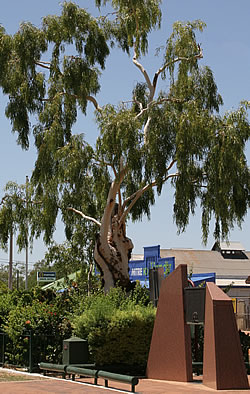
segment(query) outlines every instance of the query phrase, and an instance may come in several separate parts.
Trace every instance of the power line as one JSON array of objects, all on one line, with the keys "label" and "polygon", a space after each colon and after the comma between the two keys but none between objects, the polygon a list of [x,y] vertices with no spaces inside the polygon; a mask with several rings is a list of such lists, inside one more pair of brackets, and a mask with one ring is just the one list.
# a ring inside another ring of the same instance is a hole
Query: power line
[{"label": "power line", "polygon": [[[21,262],[13,260],[13,268],[16,269],[21,269],[21,270],[25,269],[25,262]],[[4,268],[9,267],[9,262],[7,261],[1,261],[1,258],[0,260],[0,268]],[[35,265],[31,262],[29,262],[28,270],[31,271],[35,268]]]},{"label": "power line", "polygon": [[[9,259],[3,258],[0,257],[0,263],[4,263],[8,264],[9,263]],[[25,261],[23,260],[17,260],[13,259],[13,263],[14,262],[17,264],[25,264]],[[33,265],[37,263],[35,262],[29,261],[31,262],[29,262],[30,266],[31,264]]]}]

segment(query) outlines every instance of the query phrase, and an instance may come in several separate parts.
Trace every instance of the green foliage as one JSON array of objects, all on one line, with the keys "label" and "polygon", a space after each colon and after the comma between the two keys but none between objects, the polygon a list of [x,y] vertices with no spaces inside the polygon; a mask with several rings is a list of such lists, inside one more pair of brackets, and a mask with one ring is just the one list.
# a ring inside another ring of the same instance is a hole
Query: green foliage
[{"label": "green foliage", "polygon": [[145,286],[141,286],[141,285],[139,281],[137,281],[135,286],[131,292],[130,293],[130,297],[131,301],[135,303],[137,305],[144,306],[148,306],[150,302],[149,295],[149,291]]},{"label": "green foliage", "polygon": [[69,243],[59,244],[53,243],[49,248],[45,255],[44,259],[38,263],[35,268],[41,267],[48,268],[55,270],[57,279],[59,279],[79,270],[81,268],[86,268],[86,264],[84,260],[84,253],[80,253],[79,249],[81,245],[77,244],[73,245]]},{"label": "green foliage", "polygon": [[[174,78],[175,64],[177,63],[177,59],[182,58],[180,59],[184,60],[179,63],[178,71],[178,75],[179,85],[183,82],[187,75],[198,68],[197,57],[200,49],[196,41],[195,30],[202,32],[205,26],[205,23],[199,20],[191,22],[182,22],[178,21],[174,23],[173,28],[173,32],[170,37],[167,41],[166,45],[166,49],[164,61],[164,64],[169,64],[169,67],[167,69],[170,75],[172,82],[174,82]],[[162,75],[166,78],[166,72]]]},{"label": "green foliage", "polygon": [[2,331],[3,327],[3,325],[5,322],[11,309],[16,305],[15,300],[15,298],[12,293],[7,291],[7,288],[6,291],[2,292],[1,291],[0,302],[0,331]]},{"label": "green foliage", "polygon": [[[84,312],[74,320],[75,334],[88,340],[92,357],[95,362],[100,365],[108,365],[119,364],[127,367],[131,371],[135,368],[139,368],[141,373],[145,369],[151,339],[155,316],[155,309],[148,302],[148,297],[145,297],[145,293],[143,289],[138,286],[134,294],[127,296],[125,292],[119,288],[112,289],[107,295],[101,294],[94,295],[88,299],[84,307]],[[144,299],[137,303],[138,295],[144,293]]]},{"label": "green foliage", "polygon": [[[140,368],[144,368],[150,341],[155,312],[153,308],[149,303],[148,292],[138,284],[129,296],[120,288],[113,289],[106,295],[97,291],[88,296],[72,291],[65,292],[58,296],[51,290],[44,291],[37,287],[28,292],[8,291],[0,296],[0,330],[5,332],[8,336],[6,355],[10,364],[28,365],[28,356],[30,339],[32,343],[33,361],[35,365],[41,361],[60,363],[62,355],[62,341],[72,335],[72,320],[76,321],[74,334],[89,339],[93,357],[101,363],[114,363],[140,366]],[[108,352],[107,357],[103,357],[109,342],[109,334],[113,342],[117,333],[119,329],[117,341],[121,341],[121,349],[125,349],[125,342],[132,344],[128,354],[130,358],[129,363],[119,352]],[[103,343],[99,349],[99,343]]]},{"label": "green foliage", "polygon": [[154,29],[160,28],[162,16],[160,6],[162,0],[96,0],[96,4],[99,9],[103,6],[110,2],[114,10],[112,14],[113,19],[109,20],[105,17],[100,18],[103,24],[104,29],[108,38],[111,38],[111,47],[116,41],[122,49],[128,53],[133,46],[137,56],[144,55],[148,52],[148,34]]},{"label": "green foliage", "polygon": [[[66,139],[76,118],[77,104],[85,113],[86,107],[86,97],[90,94],[96,94],[99,89],[98,78],[99,73],[95,66],[97,64],[104,69],[105,59],[110,52],[103,32],[99,27],[97,21],[88,14],[85,10],[80,8],[71,2],[64,2],[61,17],[49,16],[44,18],[42,28],[38,29],[29,23],[22,23],[19,30],[13,37],[6,35],[3,29],[1,31],[3,43],[1,50],[1,57],[2,65],[6,72],[1,79],[1,85],[5,94],[9,95],[10,100],[6,108],[6,116],[11,120],[13,131],[18,133],[18,142],[24,148],[28,148],[30,128],[29,115],[39,114],[41,125],[48,127],[61,133],[61,137]],[[52,47],[52,58],[50,63],[41,61],[42,56],[47,50],[50,43]],[[65,45],[73,44],[76,52],[73,56],[63,56]],[[37,71],[37,66],[48,72]],[[48,98],[44,99],[47,94]]]},{"label": "green foliage", "polygon": [[70,321],[67,315],[73,311],[73,303],[70,295],[60,297],[49,291],[45,292],[38,288],[28,292],[10,292],[0,297],[1,323],[1,330],[5,332],[8,336],[7,353],[9,363],[21,365],[28,365],[29,344],[32,340],[32,358],[35,365],[41,361],[60,363],[62,355],[62,340],[70,337],[72,333],[72,329]]},{"label": "green foliage", "polygon": [[[80,246],[93,254],[93,244],[98,235],[97,226],[101,225],[101,234],[109,225],[111,212],[102,222],[103,212],[109,212],[107,198],[113,184],[118,188],[112,202],[118,203],[118,229],[125,229],[126,219],[140,220],[144,214],[150,217],[151,206],[155,203],[155,190],[160,196],[164,183],[170,180],[175,191],[174,218],[179,232],[187,228],[190,215],[195,213],[197,203],[201,205],[203,241],[207,241],[211,219],[215,219],[214,237],[226,238],[235,224],[241,225],[247,213],[250,202],[250,174],[245,149],[250,136],[248,113],[249,103],[242,103],[238,109],[220,116],[219,111],[223,101],[220,95],[211,69],[207,66],[201,67],[198,62],[204,55],[195,35],[203,31],[205,24],[199,20],[183,22],[177,21],[173,26],[173,32],[167,40],[163,53],[162,65],[156,71],[152,81],[139,59],[147,54],[149,33],[161,25],[161,0],[96,0],[95,4],[102,11],[107,3],[113,8],[107,15],[95,18],[72,2],[63,2],[60,16],[48,16],[43,19],[42,27],[38,28],[29,23],[22,24],[14,36],[7,35],[4,29],[0,27],[0,85],[9,100],[5,111],[22,147],[28,148],[30,132],[34,135],[37,155],[29,197],[37,203],[29,204],[28,210],[23,209],[24,190],[12,185],[0,211],[0,240],[5,247],[12,228],[19,231],[18,244],[21,249],[27,244],[27,219],[29,219],[31,239],[42,234],[47,244],[51,241],[60,209],[67,239],[72,239],[81,230]],[[128,54],[133,47],[133,62],[141,73],[142,81],[137,81],[131,95],[132,100],[115,105],[107,104],[101,108],[95,98],[100,89],[100,76],[111,48],[116,44]],[[96,112],[96,121],[99,131],[95,146],[90,146],[83,135],[75,135],[72,130],[81,112],[85,116],[88,102],[94,105]],[[157,86],[161,76],[163,80],[161,90]],[[116,256],[124,255],[120,249]]]},{"label": "green foliage", "polygon": [[[109,319],[114,311],[118,308],[123,308],[130,300],[128,299],[125,291],[118,287],[110,290],[108,294],[104,295],[102,291],[93,294],[83,300],[82,310],[86,313],[86,327],[89,327],[89,329],[97,325],[101,326],[105,319]],[[86,333],[82,332],[83,336],[87,335],[87,330]],[[76,322],[78,319],[76,317]]]},{"label": "green foliage", "polygon": [[20,251],[21,249],[25,248],[28,242],[27,235],[28,222],[32,214],[32,209],[31,204],[27,204],[30,194],[30,186],[26,185],[18,185],[14,182],[8,182],[5,188],[5,194],[2,201],[0,212],[0,243],[2,247],[6,249],[8,241],[10,234],[18,233],[16,241]]},{"label": "green foliage", "polygon": [[[94,266],[92,259],[93,254],[94,242],[90,239],[87,246],[86,245],[83,232],[81,228],[76,228],[76,231],[71,236],[71,240],[63,243],[64,244],[51,243],[43,259],[35,264],[32,272],[31,273],[33,286],[36,285],[36,275],[37,271],[55,271],[57,279],[65,278],[65,287],[71,287],[73,284],[77,286],[78,291],[81,293],[87,294],[100,286],[100,279],[95,275]],[[77,272],[76,279],[69,281],[69,275]]]},{"label": "green foliage", "polygon": [[132,47],[135,46],[135,50],[138,56],[141,52],[144,56],[147,52],[148,48],[148,42],[147,38],[148,34],[152,29],[160,27],[161,21],[161,11],[159,5],[161,1],[157,0],[112,0],[112,5],[118,14],[119,29],[126,32],[128,47]]},{"label": "green foliage", "polygon": [[95,327],[92,332],[88,335],[88,339],[92,353],[92,355],[98,365],[109,364],[126,364],[129,366],[140,366],[141,368],[145,368],[149,351],[155,315],[153,308],[137,306],[129,310],[117,310],[112,316],[104,331],[99,329],[101,327]]}]

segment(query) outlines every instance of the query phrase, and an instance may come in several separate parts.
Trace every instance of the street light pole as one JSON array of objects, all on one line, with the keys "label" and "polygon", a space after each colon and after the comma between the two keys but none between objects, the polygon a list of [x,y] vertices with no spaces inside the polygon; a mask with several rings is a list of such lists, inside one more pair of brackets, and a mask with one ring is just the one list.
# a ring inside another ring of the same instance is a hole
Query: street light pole
[{"label": "street light pole", "polygon": [[8,283],[8,287],[11,291],[13,287],[13,233],[12,229],[10,233],[9,248],[9,266]]},{"label": "street light pole", "polygon": [[27,213],[26,224],[27,227],[26,232],[26,253],[25,270],[25,290],[28,290],[28,255],[28,247],[29,249],[28,240],[29,233],[28,228],[28,189],[29,179],[27,175],[26,178],[26,209]]},{"label": "street light pole", "polygon": [[19,269],[17,269],[17,290],[19,290]]}]

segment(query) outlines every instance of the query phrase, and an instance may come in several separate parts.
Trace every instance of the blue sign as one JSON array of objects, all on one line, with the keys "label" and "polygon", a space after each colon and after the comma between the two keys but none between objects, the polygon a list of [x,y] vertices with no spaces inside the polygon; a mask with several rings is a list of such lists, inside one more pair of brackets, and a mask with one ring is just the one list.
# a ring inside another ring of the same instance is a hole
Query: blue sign
[{"label": "blue sign", "polygon": [[160,245],[156,245],[158,246],[144,247],[144,260],[133,260],[129,262],[129,272],[130,280],[133,281],[139,280],[142,285],[149,287],[149,270],[153,268],[163,267],[165,276],[172,272],[175,268],[175,258],[171,257],[161,258],[160,255]]},{"label": "blue sign", "polygon": [[192,274],[191,278],[190,278],[193,283],[194,283],[195,287],[200,286],[205,286],[205,283],[210,282],[216,283],[216,273],[200,273],[198,274]]}]

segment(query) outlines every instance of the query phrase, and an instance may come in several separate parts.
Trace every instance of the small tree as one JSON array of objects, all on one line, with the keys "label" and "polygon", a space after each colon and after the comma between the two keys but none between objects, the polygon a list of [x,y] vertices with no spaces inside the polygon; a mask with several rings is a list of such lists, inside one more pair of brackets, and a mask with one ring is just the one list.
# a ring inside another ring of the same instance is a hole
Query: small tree
[{"label": "small tree", "polygon": [[[27,181],[26,185],[18,185],[14,182],[8,182],[4,190],[5,194],[0,203],[0,246],[6,250],[7,250],[8,241],[9,239],[9,272],[8,283],[9,289],[12,289],[13,283],[13,238],[14,234],[17,234],[17,243],[19,251],[25,248],[28,248],[29,238],[29,223],[32,213],[32,205],[33,203],[30,199],[30,186]],[[25,280],[26,288],[27,286],[27,281]],[[17,274],[19,277],[19,269]],[[30,238],[32,241],[32,236]]]},{"label": "small tree", "polygon": [[69,274],[76,273],[76,282],[78,290],[85,292],[90,295],[92,288],[97,288],[99,280],[94,271],[93,252],[94,244],[93,240],[90,240],[87,250],[82,247],[82,234],[76,231],[70,241],[67,241],[61,244],[52,243],[50,246],[43,259],[35,264],[32,274],[33,278],[37,270],[45,270],[51,269],[56,272],[56,279],[65,278],[65,283],[70,285],[67,280]]},{"label": "small tree", "polygon": [[[10,36],[1,28],[0,66],[0,83],[9,100],[5,115],[11,120],[13,131],[18,132],[18,141],[23,148],[28,148],[31,119],[38,118],[33,130],[38,155],[32,179],[35,189],[35,199],[42,201],[41,207],[33,215],[32,230],[35,235],[45,234],[45,241],[49,242],[55,228],[55,222],[60,208],[68,239],[73,235],[75,226],[81,226],[86,243],[96,233],[94,257],[102,273],[105,291],[118,282],[129,289],[128,261],[134,244],[126,235],[126,222],[129,217],[135,222],[144,215],[150,215],[150,209],[155,201],[155,193],[161,194],[162,186],[169,181],[175,189],[174,217],[179,231],[185,231],[190,213],[194,214],[198,199],[201,203],[203,240],[207,240],[211,218],[215,218],[215,238],[226,237],[233,226],[242,222],[249,206],[249,171],[244,151],[246,142],[249,138],[249,126],[246,105],[221,117],[218,113],[223,98],[218,94],[212,71],[207,67],[201,67],[198,62],[203,56],[202,50],[196,39],[196,31],[202,31],[205,25],[200,21],[183,23],[177,21],[163,51],[163,59],[152,80],[141,62],[148,49],[148,34],[154,29],[160,27],[161,19],[160,0],[95,0],[98,7],[110,3],[114,10],[104,17],[94,18],[85,10],[70,2],[63,4],[61,16],[46,16],[40,29],[28,23],[21,25],[16,35]],[[133,51],[132,61],[142,77],[133,90],[130,102],[121,102],[118,106],[109,104],[100,107],[95,96],[100,89],[99,80],[100,69],[104,69],[106,59],[115,43],[127,54]],[[88,102],[94,105],[99,133],[95,146],[90,146],[81,135],[76,135],[71,131],[79,112],[86,114]],[[159,90],[159,78],[166,82],[165,90]]]}]

